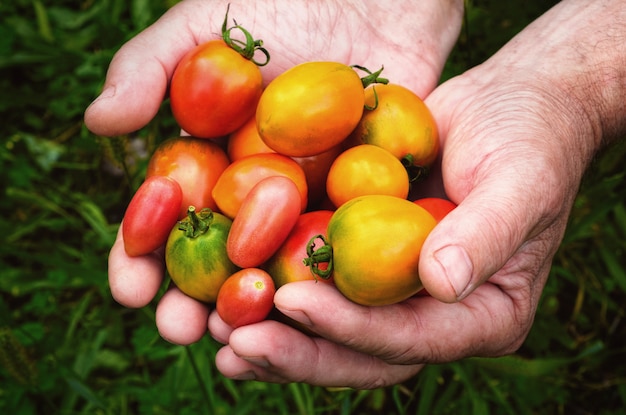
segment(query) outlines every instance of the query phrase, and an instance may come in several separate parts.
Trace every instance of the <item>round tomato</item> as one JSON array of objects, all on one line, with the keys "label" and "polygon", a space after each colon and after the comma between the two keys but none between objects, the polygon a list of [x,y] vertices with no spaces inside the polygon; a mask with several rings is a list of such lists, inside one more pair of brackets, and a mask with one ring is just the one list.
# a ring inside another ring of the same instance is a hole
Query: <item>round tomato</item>
[{"label": "round tomato", "polygon": [[209,209],[203,209],[197,213],[192,205],[188,210],[188,216],[172,229],[165,248],[165,261],[168,272],[172,280],[181,291],[191,297],[204,302],[215,302],[220,288],[224,281],[238,269],[228,257],[226,249],[227,238],[232,224],[230,219]]},{"label": "round tomato", "polygon": [[190,137],[176,137],[164,141],[157,148],[151,157],[147,168],[146,177],[157,176],[166,176],[171,178],[179,184],[182,190],[183,198],[179,211],[179,218],[185,218],[188,206],[194,206],[216,210],[217,206],[212,195],[212,190],[219,177],[230,163],[225,151],[214,142]]},{"label": "round tomato", "polygon": [[170,231],[177,221],[182,200],[182,191],[180,185],[170,178],[161,176],[154,176],[146,179],[138,189],[129,203],[122,222],[122,229],[125,251],[130,256],[138,256],[147,254],[152,252],[166,243]]},{"label": "round tomato", "polygon": [[357,73],[349,66],[335,62],[307,62],[296,66],[279,75],[270,82],[262,94],[256,112],[256,120],[259,133],[268,146],[281,154],[298,157],[305,157],[321,153],[342,142],[356,126],[362,116],[364,105],[364,91],[362,82]]},{"label": "round tomato", "polygon": [[315,263],[332,261],[331,270],[334,284],[345,297],[359,304],[370,306],[388,305],[402,301],[414,295],[423,288],[419,277],[418,266],[421,248],[427,236],[436,224],[434,218],[424,209],[408,200],[386,195],[369,195],[353,199],[337,209],[330,220],[327,231],[326,244],[311,253],[305,260],[314,269]]},{"label": "round tomato", "polygon": [[301,199],[301,211],[305,210],[307,206],[307,197],[308,189],[305,175],[301,167],[291,158],[275,153],[266,153],[247,156],[230,164],[222,173],[213,188],[213,197],[220,211],[225,215],[234,219],[243,201],[253,187],[263,179],[273,176],[282,176],[290,178],[296,185],[300,193]]},{"label": "round tomato", "polygon": [[231,162],[233,162],[250,155],[264,153],[274,153],[275,151],[268,147],[263,141],[258,133],[255,117],[253,116],[240,128],[234,132],[228,137],[227,146],[227,153]]},{"label": "round tomato", "polygon": [[415,200],[414,202],[425,209],[434,217],[437,222],[439,222],[450,212],[455,209],[457,205],[449,200],[441,198],[433,197],[423,198]]},{"label": "round tomato", "polygon": [[438,129],[434,119],[429,109],[417,95],[405,87],[395,84],[375,84],[365,89],[365,101],[368,106],[373,106],[377,102],[374,109],[366,109],[361,119],[347,141],[352,144],[359,144],[363,143],[376,145],[385,148],[399,159],[405,159],[408,165],[427,167],[431,165],[437,157],[439,149]]},{"label": "round tomato", "polygon": [[[272,277],[277,288],[291,282],[318,279],[303,262],[303,258],[306,257],[307,249],[307,243],[315,236],[319,234],[326,234],[327,227],[333,212],[329,210],[318,210],[301,214],[296,223],[293,227],[287,238],[275,254],[267,261],[263,267]],[[330,279],[320,279],[323,281],[333,281]],[[320,264],[320,267],[325,267],[325,264]]]},{"label": "round tomato", "polygon": [[291,179],[283,176],[272,176],[262,180],[252,188],[242,203],[239,211],[233,222],[227,241],[227,252],[231,260],[240,267],[245,268],[258,267],[272,256],[285,240],[300,215],[301,209],[301,197],[298,189]]},{"label": "round tomato", "polygon": [[235,273],[226,280],[220,289],[217,297],[216,310],[221,319],[230,326],[234,328],[263,321],[269,314],[273,307],[273,299],[275,292],[275,287],[271,277],[268,273],[258,268],[245,268]]},{"label": "round tomato", "polygon": [[244,124],[246,120],[254,114],[257,103],[262,91],[262,75],[257,65],[252,61],[244,57],[220,39],[206,42],[197,46],[186,54],[178,64],[171,79],[170,92],[171,107],[174,117],[182,129],[193,136],[201,138],[217,138],[231,133]]},{"label": "round tomato", "polygon": [[409,179],[406,169],[399,160],[386,150],[375,145],[363,144],[346,150],[338,156],[331,166],[327,176],[326,187],[327,194],[332,203],[337,207],[358,196],[377,194],[389,195],[406,199],[409,192]]}]

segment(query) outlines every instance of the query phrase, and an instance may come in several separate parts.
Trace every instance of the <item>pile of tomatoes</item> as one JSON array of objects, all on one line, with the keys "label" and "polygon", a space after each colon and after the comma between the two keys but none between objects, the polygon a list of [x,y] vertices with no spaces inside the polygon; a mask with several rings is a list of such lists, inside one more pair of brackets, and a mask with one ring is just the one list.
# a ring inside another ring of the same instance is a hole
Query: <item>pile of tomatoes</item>
[{"label": "pile of tomatoes", "polygon": [[[163,142],[150,157],[146,178],[129,203],[122,225],[126,253],[130,256],[146,255],[165,245],[165,264],[172,281],[184,293],[203,302],[214,303],[224,322],[236,327],[265,319],[272,309],[274,291],[289,282],[312,279],[333,285],[350,300],[365,305],[388,305],[413,296],[422,289],[417,269],[422,243],[438,221],[456,206],[445,199],[409,200],[410,188],[418,184],[438,155],[439,143],[435,122],[422,100],[407,88],[391,83],[365,68],[325,61],[301,63],[276,77],[264,88],[259,67],[269,61],[269,53],[240,25],[227,28],[227,17],[222,28],[222,39],[202,43],[181,59],[171,80],[170,95],[172,113],[182,129],[190,135],[171,138]],[[231,39],[232,30],[240,30],[246,40]],[[253,60],[260,53],[266,58],[263,63]]]}]

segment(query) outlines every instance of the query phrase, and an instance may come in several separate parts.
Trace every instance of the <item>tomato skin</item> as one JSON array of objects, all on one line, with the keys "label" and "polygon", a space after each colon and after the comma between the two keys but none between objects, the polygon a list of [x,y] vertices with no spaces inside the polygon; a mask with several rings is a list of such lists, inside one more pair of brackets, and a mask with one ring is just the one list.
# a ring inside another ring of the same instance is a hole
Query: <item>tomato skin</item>
[{"label": "tomato skin", "polygon": [[126,210],[122,224],[122,230],[125,250],[128,256],[137,256],[149,254],[166,243],[170,231],[178,219],[180,206],[183,197],[180,185],[175,181],[167,177],[154,176],[148,178],[142,183],[133,196]]},{"label": "tomato skin", "polygon": [[262,180],[252,188],[243,201],[238,213],[235,217],[227,241],[227,253],[232,262],[242,268],[258,267],[270,258],[282,244],[295,224],[301,212],[301,197],[298,189],[290,178],[282,176],[272,176]]},{"label": "tomato skin", "polygon": [[231,162],[233,162],[249,155],[264,153],[275,153],[275,151],[270,148],[264,143],[259,135],[257,130],[255,117],[253,116],[248,119],[245,124],[234,132],[228,137],[227,148],[227,153]]},{"label": "tomato skin", "polygon": [[418,273],[418,266],[421,248],[427,236],[436,224],[434,218],[424,209],[408,200],[386,195],[370,195],[355,198],[341,206],[333,215],[328,225],[327,240],[332,248],[333,256],[333,279],[336,286],[344,296],[356,303],[369,306],[387,305],[402,301],[410,297],[423,288]]},{"label": "tomato skin", "polygon": [[399,160],[386,150],[374,145],[362,144],[346,150],[338,156],[331,166],[327,176],[326,187],[327,195],[334,205],[338,207],[355,197],[374,194],[384,194],[406,199],[409,193],[409,179],[406,169]]},{"label": "tomato skin", "polygon": [[263,321],[269,314],[273,307],[273,299],[275,292],[275,287],[271,277],[268,273],[258,268],[245,268],[235,273],[226,280],[219,291],[217,298],[216,307],[217,312],[221,319],[230,326],[234,328]]},{"label": "tomato skin", "polygon": [[215,143],[211,141],[189,137],[175,137],[164,141],[157,148],[151,157],[147,168],[146,177],[157,176],[164,176],[169,177],[179,183],[183,193],[183,199],[179,208],[179,219],[185,218],[188,206],[196,206],[200,208],[209,208],[217,211],[217,206],[212,195],[212,190],[219,177],[230,163],[225,151]]},{"label": "tomato skin", "polygon": [[[180,226],[175,226],[169,235],[165,250],[165,261],[168,272],[172,280],[181,291],[187,295],[200,301],[211,303],[216,301],[218,292],[224,281],[239,269],[229,259],[226,250],[226,244],[232,221],[222,214],[205,209],[196,214],[200,221],[206,219],[210,222],[206,231],[193,237],[187,236]],[[188,225],[193,222],[190,213],[188,217],[180,222]]]},{"label": "tomato skin", "polygon": [[311,271],[303,262],[303,258],[305,258],[307,245],[311,238],[317,235],[321,234],[325,235],[329,221],[333,214],[332,210],[316,210],[301,214],[285,241],[272,257],[265,263],[263,267],[272,277],[277,288],[278,288],[288,283],[305,280],[332,281],[319,278],[315,278]]},{"label": "tomato skin", "polygon": [[374,106],[375,102],[374,89],[378,97],[378,104],[374,110],[365,110],[360,121],[346,142],[353,145],[363,143],[377,145],[388,150],[399,159],[403,159],[407,154],[411,155],[415,166],[430,166],[435,160],[439,151],[439,139],[437,125],[429,109],[417,95],[405,87],[395,84],[375,84],[365,89],[365,101],[368,106]]},{"label": "tomato skin", "polygon": [[295,161],[288,157],[277,153],[267,153],[263,154],[256,154],[245,157],[230,164],[221,174],[212,190],[212,194],[220,212],[232,219],[236,216],[243,201],[253,187],[262,179],[273,176],[282,176],[290,178],[296,185],[299,190],[301,211],[306,209],[308,201],[307,197],[308,189],[305,175],[302,169]]},{"label": "tomato skin", "polygon": [[263,92],[257,107],[256,118],[259,133],[263,140],[269,147],[282,154],[295,157],[305,157],[321,153],[342,142],[351,132],[359,122],[364,108],[364,90],[360,77],[350,66],[335,62],[307,62],[295,66],[279,75],[270,82]]},{"label": "tomato skin", "polygon": [[415,200],[414,203],[422,207],[428,211],[435,219],[437,223],[441,221],[445,216],[458,206],[454,203],[447,199],[434,197],[428,197]]},{"label": "tomato skin", "polygon": [[174,117],[182,129],[193,136],[201,138],[218,138],[233,132],[254,114],[257,103],[262,91],[262,75],[257,65],[242,56],[220,39],[206,42],[189,51],[179,62],[172,77],[170,88],[171,107]]}]

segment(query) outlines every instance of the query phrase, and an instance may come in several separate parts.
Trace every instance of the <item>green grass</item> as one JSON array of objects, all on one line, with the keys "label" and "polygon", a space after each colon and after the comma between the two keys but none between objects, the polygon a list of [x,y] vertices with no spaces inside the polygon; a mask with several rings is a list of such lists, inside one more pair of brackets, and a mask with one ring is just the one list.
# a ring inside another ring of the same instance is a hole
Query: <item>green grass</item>
[{"label": "green grass", "polygon": [[[147,158],[135,155],[129,143],[142,144],[150,151],[158,141],[177,132],[166,107],[155,121],[132,137],[105,139],[91,135],[82,124],[82,112],[101,87],[109,61],[119,46],[163,13],[172,2],[140,0],[17,0],[0,3],[0,183],[0,413],[15,414],[376,414],[619,414],[626,405],[625,328],[626,268],[626,180],[622,162],[626,159],[626,144],[616,144],[599,156],[586,176],[529,337],[517,354],[496,359],[466,359],[455,363],[427,366],[421,374],[403,384],[371,391],[333,390],[301,384],[280,385],[226,380],[216,370],[212,359],[219,346],[208,337],[189,347],[174,346],[160,339],[154,325],[154,304],[139,310],[124,309],[112,300],[107,287],[106,258],[126,203],[142,176]],[[444,74],[446,78],[481,61],[545,8],[545,1],[526,2],[473,1],[468,9],[467,26]],[[129,159],[127,172],[120,168],[120,157]]]}]

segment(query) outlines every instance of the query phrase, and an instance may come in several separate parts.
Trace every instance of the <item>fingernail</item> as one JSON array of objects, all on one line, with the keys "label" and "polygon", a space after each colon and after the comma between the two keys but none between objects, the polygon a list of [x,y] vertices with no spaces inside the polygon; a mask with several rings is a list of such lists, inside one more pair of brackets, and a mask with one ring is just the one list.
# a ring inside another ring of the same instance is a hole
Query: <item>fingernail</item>
[{"label": "fingernail", "polygon": [[256,380],[256,375],[254,372],[250,371],[247,371],[240,374],[232,376],[231,378],[234,380]]},{"label": "fingernail", "polygon": [[434,256],[441,266],[449,282],[452,286],[456,294],[457,300],[463,299],[471,290],[468,289],[472,278],[473,269],[473,265],[466,251],[461,247],[452,245],[443,248],[437,251]]},{"label": "fingernail", "polygon": [[294,320],[306,326],[312,326],[312,322],[310,318],[309,318],[307,314],[300,310],[293,310],[283,309],[279,307],[277,307],[281,313]]},{"label": "fingernail", "polygon": [[268,361],[264,358],[259,356],[252,356],[250,357],[240,357],[244,360],[254,365],[258,366],[262,368],[267,368],[270,366]]}]

